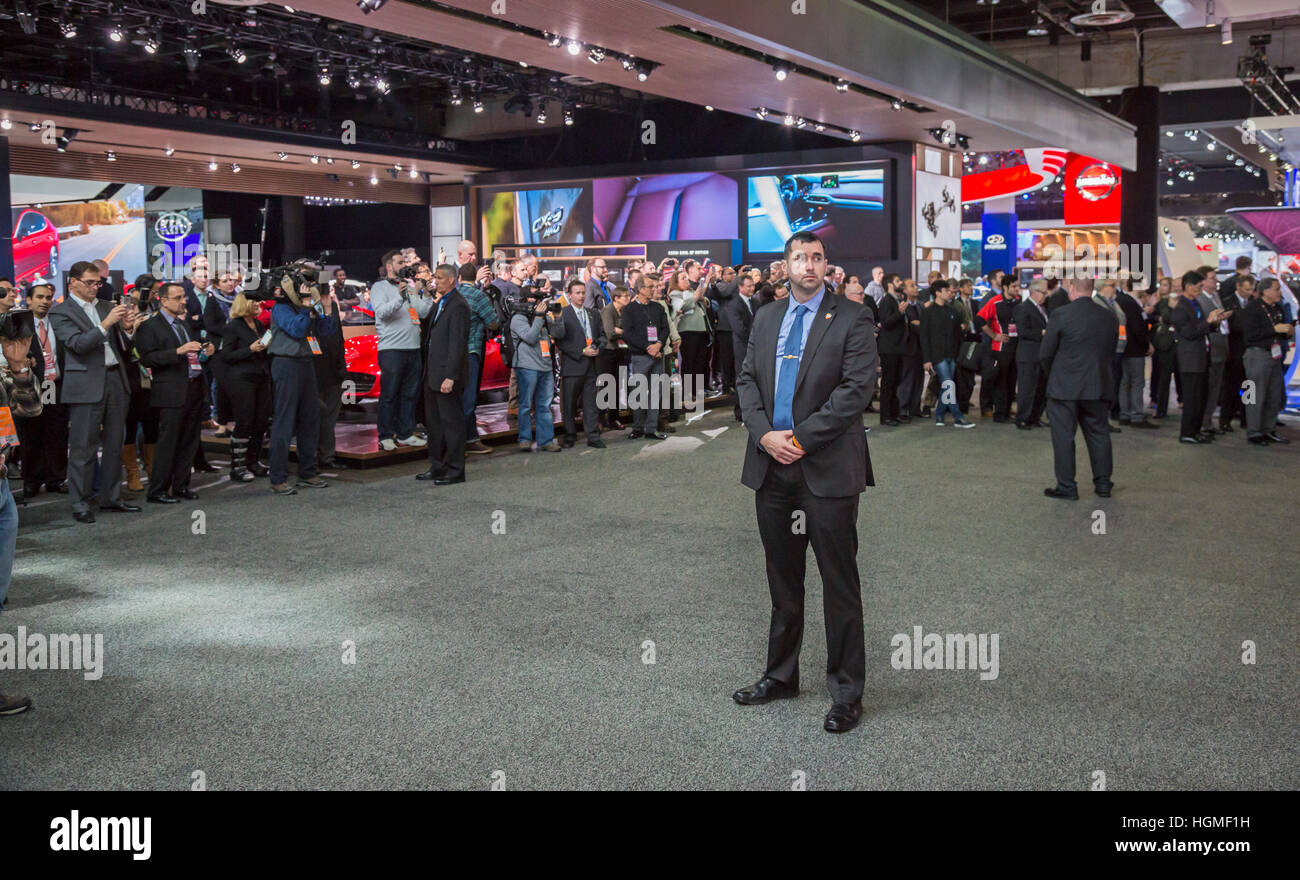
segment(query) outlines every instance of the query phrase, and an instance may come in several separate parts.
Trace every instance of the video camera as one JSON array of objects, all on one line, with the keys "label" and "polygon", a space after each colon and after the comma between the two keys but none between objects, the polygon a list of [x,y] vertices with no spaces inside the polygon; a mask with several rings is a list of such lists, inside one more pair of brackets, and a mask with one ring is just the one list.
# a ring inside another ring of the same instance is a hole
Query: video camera
[{"label": "video camera", "polygon": [[[549,296],[538,287],[531,285],[520,287],[519,299],[506,299],[505,304],[512,318],[514,314],[521,314],[530,319],[535,313],[536,305],[540,301],[545,299]],[[559,316],[563,309],[563,304],[553,301],[548,304],[548,312],[555,316]]]},{"label": "video camera", "polygon": [[[318,260],[303,259],[283,265],[262,270],[257,295],[261,301],[272,300],[289,301],[298,304],[296,293],[317,283],[322,269],[322,264],[329,252],[324,252]],[[287,277],[290,281],[295,294],[291,294],[283,289],[282,282]]]}]

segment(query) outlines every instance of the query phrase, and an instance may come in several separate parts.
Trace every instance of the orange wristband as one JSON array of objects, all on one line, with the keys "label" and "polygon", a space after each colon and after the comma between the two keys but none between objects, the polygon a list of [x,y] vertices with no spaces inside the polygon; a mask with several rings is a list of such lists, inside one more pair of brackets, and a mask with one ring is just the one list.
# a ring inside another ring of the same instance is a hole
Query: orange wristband
[{"label": "orange wristband", "polygon": [[804,449],[798,441],[797,438],[792,435],[790,441],[795,447],[801,450]]}]

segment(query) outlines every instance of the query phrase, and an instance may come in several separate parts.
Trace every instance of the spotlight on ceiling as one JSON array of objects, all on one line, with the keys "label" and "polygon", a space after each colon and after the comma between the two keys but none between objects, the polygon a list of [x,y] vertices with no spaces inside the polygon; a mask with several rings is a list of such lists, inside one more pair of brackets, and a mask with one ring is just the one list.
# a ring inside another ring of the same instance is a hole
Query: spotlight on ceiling
[{"label": "spotlight on ceiling", "polygon": [[358,169],[361,164],[359,160],[351,160],[351,167],[354,169]]},{"label": "spotlight on ceiling", "polygon": [[900,111],[903,107],[903,103],[901,99],[895,98],[891,102],[891,108],[895,111]]},{"label": "spotlight on ceiling", "polygon": [[1207,144],[1206,150],[1213,151],[1217,148],[1216,142],[1210,140]]},{"label": "spotlight on ceiling", "polygon": [[546,34],[546,39],[549,46],[553,48],[559,48],[563,43],[563,38],[558,34]]},{"label": "spotlight on ceiling", "polygon": [[569,40],[565,45],[566,51],[572,56],[576,56],[580,54],[583,48],[582,43],[576,40]]},{"label": "spotlight on ceiling", "polygon": [[234,173],[240,173],[241,169],[240,165],[237,163],[231,163],[231,171]]},{"label": "spotlight on ceiling", "polygon": [[759,107],[755,112],[757,118],[761,120],[766,119],[769,113],[766,107]]},{"label": "spotlight on ceiling", "polygon": [[480,113],[484,112],[484,106],[482,101],[478,99],[473,100],[473,113]]},{"label": "spotlight on ceiling", "polygon": [[218,163],[214,160],[209,162],[208,166],[208,170],[212,171],[216,171],[218,168]]},{"label": "spotlight on ceiling", "polygon": [[629,71],[629,72],[634,70],[636,60],[634,56],[621,56],[620,62],[624,70]]},{"label": "spotlight on ceiling", "polygon": [[355,68],[349,68],[347,72],[347,80],[346,80],[348,87],[355,90],[361,88],[362,84],[362,80],[359,71]]},{"label": "spotlight on ceiling", "polygon": [[64,38],[69,39],[75,38],[77,34],[77,29],[76,24],[66,19],[60,19],[59,26],[60,32]]},{"label": "spotlight on ceiling", "polygon": [[709,112],[713,112],[715,108],[711,105],[705,105],[705,110]]},{"label": "spotlight on ceiling", "polygon": [[792,68],[787,64],[780,62],[773,65],[773,69],[777,80],[782,81],[786,80]]},{"label": "spotlight on ceiling", "polygon": [[648,62],[639,60],[636,64],[637,79],[641,82],[647,81],[653,69],[652,65]]},{"label": "spotlight on ceiling", "polygon": [[237,64],[244,64],[247,60],[247,54],[233,38],[228,42],[227,51],[228,56],[234,60]]},{"label": "spotlight on ceiling", "polygon": [[332,157],[327,157],[325,161],[329,165],[333,165],[335,161]]},{"label": "spotlight on ceiling", "polygon": [[281,151],[277,151],[276,155],[279,160],[284,161],[288,159],[288,153]]},{"label": "spotlight on ceiling", "polygon": [[599,64],[606,58],[606,50],[599,47],[593,47],[589,50],[588,59],[594,64]]},{"label": "spotlight on ceiling", "polygon": [[109,162],[114,162],[118,160],[114,151],[107,151],[106,156],[106,160]]},{"label": "spotlight on ceiling", "polygon": [[357,0],[357,6],[363,13],[367,15],[380,9],[385,4],[386,0]]},{"label": "spotlight on ceiling", "polygon": [[449,103],[453,106],[461,106],[463,103],[463,98],[458,86],[454,86],[451,91],[449,99]]},{"label": "spotlight on ceiling", "polygon": [[391,85],[387,78],[381,75],[375,78],[374,88],[379,95],[388,95],[391,90]]},{"label": "spotlight on ceiling", "polygon": [[817,132],[824,132],[826,127],[824,123],[817,122],[814,127]]},{"label": "spotlight on ceiling", "polygon": [[370,185],[377,185],[379,181],[377,175],[373,172],[369,179]]},{"label": "spotlight on ceiling", "polygon": [[29,126],[29,130],[34,133],[40,132],[43,129],[39,123],[31,123]]},{"label": "spotlight on ceiling", "polygon": [[539,108],[536,118],[537,124],[545,124],[547,120],[547,116],[544,105]]},{"label": "spotlight on ceiling", "polygon": [[164,150],[164,156],[170,157],[174,155],[175,151],[174,147],[166,147]]},{"label": "spotlight on ceiling", "polygon": [[109,38],[112,42],[119,43],[125,39],[125,33],[121,23],[117,21],[113,21],[110,26],[108,33]]},{"label": "spotlight on ceiling", "polygon": [[856,142],[860,141],[862,135],[856,130],[851,130],[849,133],[849,137],[851,141]]},{"label": "spotlight on ceiling", "polygon": [[847,92],[849,88],[849,83],[845,80],[840,78],[835,81],[835,87],[836,91],[842,93]]},{"label": "spotlight on ceiling", "polygon": [[161,41],[160,34],[155,30],[147,35],[143,47],[145,52],[151,55],[156,54],[159,50]]},{"label": "spotlight on ceiling", "polygon": [[319,155],[312,155],[310,158],[310,162],[315,165],[320,163],[320,159]]},{"label": "spotlight on ceiling", "polygon": [[419,176],[419,172],[416,168],[412,167],[409,171],[409,177],[416,180]]},{"label": "spotlight on ceiling", "polygon": [[80,130],[72,129],[65,129],[64,134],[56,139],[56,148],[58,152],[67,152],[67,149],[71,142],[78,134]]},{"label": "spotlight on ceiling", "polygon": [[563,112],[563,124],[566,126],[572,126],[574,123],[574,118],[571,110],[565,109]]},{"label": "spotlight on ceiling", "polygon": [[807,127],[807,121],[802,117],[796,118],[794,123],[796,127],[801,129]]}]

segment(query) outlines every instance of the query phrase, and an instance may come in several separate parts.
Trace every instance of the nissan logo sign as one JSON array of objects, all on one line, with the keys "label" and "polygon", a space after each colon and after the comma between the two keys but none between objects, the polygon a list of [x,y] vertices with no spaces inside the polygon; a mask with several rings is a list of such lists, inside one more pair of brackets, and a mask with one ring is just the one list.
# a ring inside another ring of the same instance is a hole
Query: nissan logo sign
[{"label": "nissan logo sign", "polygon": [[991,250],[1005,250],[1007,246],[1005,236],[1001,234],[990,234],[985,241],[985,248]]},{"label": "nissan logo sign", "polygon": [[155,231],[160,238],[170,242],[184,239],[192,230],[193,224],[186,215],[170,211],[159,216],[155,224]]},{"label": "nissan logo sign", "polygon": [[1097,163],[1084,168],[1076,177],[1074,184],[1076,190],[1080,196],[1089,201],[1099,201],[1108,197],[1119,183],[1120,179],[1119,173],[1110,166],[1103,163]]}]

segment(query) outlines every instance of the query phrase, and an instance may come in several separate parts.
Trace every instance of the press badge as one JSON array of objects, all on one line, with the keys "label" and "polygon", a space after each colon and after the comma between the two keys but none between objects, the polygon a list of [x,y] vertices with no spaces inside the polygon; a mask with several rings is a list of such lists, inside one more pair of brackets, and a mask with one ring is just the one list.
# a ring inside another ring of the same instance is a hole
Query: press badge
[{"label": "press badge", "polygon": [[1017,325],[1013,323],[1008,325],[1007,335],[1010,337],[1018,337]]},{"label": "press badge", "polygon": [[539,341],[540,352],[543,357],[550,357],[550,348],[549,339],[543,336]]},{"label": "press badge", "polygon": [[1119,324],[1118,329],[1118,337],[1120,341],[1125,341],[1127,336],[1126,328],[1126,324]]},{"label": "press badge", "polygon": [[418,326],[420,324],[420,320],[417,311],[415,307],[408,307],[408,312],[410,316],[411,320],[413,324]]},{"label": "press badge", "polygon": [[649,343],[658,343],[658,334],[657,327],[653,325],[647,326],[647,337]]},{"label": "press badge", "polygon": [[20,445],[11,410],[9,406],[0,407],[0,446],[16,446]]},{"label": "press badge", "polygon": [[44,372],[44,378],[49,379],[57,379],[58,374],[57,365],[57,359],[53,352],[45,351],[44,354],[45,367]]},{"label": "press badge", "polygon": [[187,355],[189,370],[189,377],[194,378],[202,374],[202,369],[198,352],[189,352]]},{"label": "press badge", "polygon": [[1280,345],[1276,342],[1271,346],[1270,353],[1272,358],[1281,360],[1280,359],[1284,356]]},{"label": "press badge", "polygon": [[307,341],[314,355],[322,355],[322,350],[317,339],[313,336],[307,337]]}]

